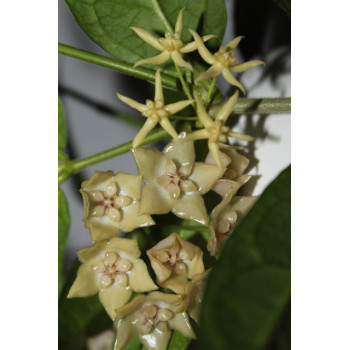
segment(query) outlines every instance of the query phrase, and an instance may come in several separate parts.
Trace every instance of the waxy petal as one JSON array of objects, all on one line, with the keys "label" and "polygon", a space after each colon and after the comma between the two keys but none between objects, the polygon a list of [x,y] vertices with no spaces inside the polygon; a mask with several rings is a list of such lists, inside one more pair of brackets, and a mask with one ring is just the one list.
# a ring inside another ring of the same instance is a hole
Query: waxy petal
[{"label": "waxy petal", "polygon": [[160,121],[160,125],[161,125],[163,129],[167,131],[169,135],[176,139],[178,136],[178,135],[175,129],[172,125],[168,118],[162,118]]},{"label": "waxy petal", "polygon": [[214,125],[214,121],[213,120],[208,114],[206,111],[200,98],[196,95],[195,97],[197,108],[197,113],[200,120],[204,127],[209,128],[213,126]]},{"label": "waxy petal", "polygon": [[215,119],[216,120],[222,121],[224,124],[228,118],[233,111],[234,108],[237,102],[239,94],[238,90],[237,90],[234,95],[230,97],[219,111],[216,116]]},{"label": "waxy petal", "polygon": [[244,63],[235,65],[232,67],[230,67],[231,71],[237,73],[243,72],[255,67],[259,65],[264,65],[266,64],[262,61],[258,60],[253,60]]},{"label": "waxy petal", "polygon": [[140,336],[141,343],[149,350],[166,350],[171,334],[171,333],[170,329],[160,329],[159,327],[155,327],[155,328],[151,333]]},{"label": "waxy petal", "polygon": [[190,105],[193,101],[194,100],[183,100],[185,101],[180,101],[175,103],[169,104],[165,106],[165,110],[167,111],[172,115],[185,108]]},{"label": "waxy petal", "polygon": [[137,110],[142,113],[146,111],[147,109],[147,107],[145,105],[138,102],[132,99],[122,95],[118,93],[117,92],[117,97],[123,102],[133,108]]},{"label": "waxy petal", "polygon": [[144,59],[141,60],[134,64],[134,68],[135,67],[145,64],[159,65],[164,63],[169,60],[169,59],[171,56],[169,52],[165,50],[161,53],[160,54],[150,58]]},{"label": "waxy petal", "polygon": [[203,72],[200,73],[196,79],[196,82],[203,80],[210,79],[219,76],[222,71],[223,67],[219,64],[216,63],[210,67],[207,71]]},{"label": "waxy petal", "polygon": [[92,266],[83,264],[78,268],[77,276],[67,296],[68,298],[79,297],[84,297],[92,295],[97,293],[99,288],[98,282],[99,282],[98,274],[93,270]]},{"label": "waxy petal", "polygon": [[141,251],[139,250],[137,240],[128,239],[119,237],[115,237],[110,239],[107,243],[105,243],[108,247],[109,250],[115,250],[118,252],[123,252],[127,253],[130,257],[137,258],[141,255]]},{"label": "waxy petal", "polygon": [[164,105],[164,100],[162,82],[160,72],[160,70],[158,69],[155,76],[155,94],[154,101],[161,101]]},{"label": "waxy petal", "polygon": [[185,289],[188,282],[187,278],[183,275],[179,275],[173,274],[168,278],[164,281],[163,282],[159,281],[158,282],[161,287],[170,289],[171,290],[180,295],[185,293]]},{"label": "waxy petal", "polygon": [[172,51],[170,54],[175,64],[179,66],[179,67],[183,67],[188,69],[192,71],[193,70],[192,65],[184,60],[181,55],[178,51]]},{"label": "waxy petal", "polygon": [[166,158],[166,159],[170,159],[174,161],[180,167],[186,164],[193,164],[195,160],[195,153],[194,146],[192,141],[180,140],[179,139],[171,142],[164,148],[163,153]]},{"label": "waxy petal", "polygon": [[157,125],[157,121],[151,118],[148,118],[144,124],[141,129],[135,137],[133,141],[132,146],[134,148],[138,147],[143,141],[144,139],[151,130]]},{"label": "waxy petal", "polygon": [[229,137],[233,137],[240,140],[250,141],[254,141],[255,139],[254,137],[247,135],[239,133],[233,131],[229,131],[228,134]]},{"label": "waxy petal", "polygon": [[148,214],[150,215],[155,214],[165,214],[169,212],[171,208],[170,199],[168,192],[163,188],[158,185],[146,184],[142,189],[142,196],[140,208],[140,214]]},{"label": "waxy petal", "polygon": [[215,61],[213,56],[205,46],[200,36],[194,31],[190,29],[189,30],[196,42],[198,46],[198,51],[201,56],[207,63],[212,65]]},{"label": "waxy petal", "polygon": [[140,28],[134,27],[130,27],[139,37],[152,46],[157,49],[161,51],[163,50],[163,48],[161,44],[159,43],[158,39],[154,37],[148,32]]},{"label": "waxy petal", "polygon": [[[121,350],[125,348],[129,342],[129,341],[134,335],[136,333],[134,328],[132,327],[133,315],[128,315],[130,316],[122,317],[118,317],[115,324],[116,324],[116,328],[118,336],[117,337],[115,341],[114,348],[114,350]],[[135,300],[136,298],[132,299]]]},{"label": "waxy petal", "polygon": [[157,285],[155,285],[152,279],[149,274],[147,267],[143,260],[139,259],[138,259],[134,262],[132,271],[129,274],[129,279],[130,287],[136,292],[143,292],[158,289]]},{"label": "waxy petal", "polygon": [[175,317],[168,321],[170,327],[178,331],[184,335],[186,337],[193,339],[197,338],[196,337],[193,331],[189,320],[187,315],[185,312],[177,314],[176,313]]},{"label": "waxy petal", "polygon": [[226,45],[226,47],[231,49],[231,50],[237,47],[239,43],[244,37],[245,36],[239,36],[235,38]]},{"label": "waxy petal", "polygon": [[241,90],[244,95],[246,94],[245,90],[242,84],[238,82],[238,80],[234,77],[233,76],[228,68],[224,68],[222,72],[223,77],[232,85],[237,87]]},{"label": "waxy petal", "polygon": [[[198,46],[196,41],[194,41],[184,45],[179,51],[182,53],[187,53],[192,52],[196,50]],[[206,35],[202,37],[203,42],[205,42],[213,38],[215,38],[218,36],[214,35]]]},{"label": "waxy petal", "polygon": [[194,140],[207,139],[209,136],[209,134],[207,130],[205,129],[199,129],[201,130],[197,130],[187,135],[186,134],[186,139],[189,140]]},{"label": "waxy petal", "polygon": [[218,143],[210,140],[208,142],[208,146],[209,150],[211,153],[217,165],[222,169],[224,169],[224,166],[220,156],[219,148]]},{"label": "waxy petal", "polygon": [[182,28],[183,16],[183,12],[185,9],[186,8],[182,8],[179,13],[176,23],[175,28],[175,33],[179,34],[181,39],[182,33]]},{"label": "waxy petal", "polygon": [[145,182],[155,182],[158,177],[164,174],[164,168],[166,160],[162,153],[154,149],[144,147],[133,150],[134,159],[135,159],[138,171],[143,178]]}]

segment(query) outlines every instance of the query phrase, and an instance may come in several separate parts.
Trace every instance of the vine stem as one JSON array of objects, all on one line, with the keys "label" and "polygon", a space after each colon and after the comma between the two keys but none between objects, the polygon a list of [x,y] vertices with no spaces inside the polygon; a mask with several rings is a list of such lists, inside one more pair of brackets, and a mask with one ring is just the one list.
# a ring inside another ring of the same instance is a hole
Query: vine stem
[{"label": "vine stem", "polygon": [[159,17],[163,23],[166,29],[172,34],[173,34],[173,30],[169,22],[160,6],[158,1],[156,0],[152,0],[153,5],[156,13]]},{"label": "vine stem", "polygon": [[205,106],[207,107],[210,101],[212,93],[216,84],[217,78],[218,80],[218,77],[214,77],[214,79],[212,79],[211,84],[206,96],[204,103]]},{"label": "vine stem", "polygon": [[[58,46],[58,53],[88,62],[94,64],[102,66],[108,68],[136,77],[149,81],[154,83],[155,79],[155,71],[151,69],[140,67],[134,68],[132,64],[127,63],[115,60],[108,57],[96,54],[79,49],[74,47],[59,43]],[[177,90],[178,86],[178,80],[170,75],[162,72],[162,81],[163,85],[167,87],[172,89]]]},{"label": "vine stem", "polygon": [[[112,148],[85,158],[69,161],[65,163],[60,163],[59,169],[58,184],[60,184],[66,180],[72,175],[78,171],[86,167],[103,161],[130,151],[132,147],[132,141],[130,141],[113,148]],[[165,130],[161,129],[152,133],[145,138],[141,145],[145,145],[162,139],[168,135],[168,134]]]}]

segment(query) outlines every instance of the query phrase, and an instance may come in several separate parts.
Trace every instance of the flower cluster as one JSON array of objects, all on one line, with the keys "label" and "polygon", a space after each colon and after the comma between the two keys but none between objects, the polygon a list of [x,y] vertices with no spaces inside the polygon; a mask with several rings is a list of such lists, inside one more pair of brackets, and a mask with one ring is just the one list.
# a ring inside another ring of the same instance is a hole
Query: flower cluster
[{"label": "flower cluster", "polygon": [[[238,189],[251,178],[244,173],[250,161],[237,151],[243,147],[227,145],[229,137],[250,142],[254,138],[233,131],[225,123],[233,111],[239,96],[238,89],[221,107],[212,119],[208,109],[208,104],[196,95],[191,99],[165,104],[160,69],[155,73],[155,91],[154,100],[146,100],[145,105],[117,93],[119,99],[142,114],[147,121],[133,140],[132,151],[139,174],[116,173],[96,171],[89,180],[83,182],[81,190],[85,209],[83,221],[90,232],[93,245],[77,252],[81,263],[76,278],[67,297],[82,297],[97,294],[107,313],[115,322],[117,334],[114,350],[123,349],[135,334],[147,349],[166,350],[172,329],[177,330],[187,337],[196,338],[188,318],[192,318],[198,323],[201,302],[209,270],[203,262],[203,250],[183,237],[181,233],[181,219],[191,223],[192,230],[196,233],[196,227],[206,228],[210,238],[206,241],[208,253],[217,257],[227,237],[257,199],[253,197],[237,196]],[[164,37],[158,39],[140,28],[131,28],[137,35],[161,52],[158,56],[139,61],[136,65],[147,64],[159,65],[171,58],[175,65],[192,70],[192,66],[182,58],[182,54],[197,50],[206,62],[213,66],[198,76],[197,81],[214,77],[222,73],[226,80],[244,92],[243,86],[232,76],[231,72],[241,72],[264,62],[255,61],[239,64],[235,56],[235,49],[242,37],[235,38],[226,46],[221,46],[219,52],[211,54],[203,44],[214,35],[201,37],[191,29],[194,42],[186,44],[182,42],[183,8],[179,13],[174,33],[166,32]],[[178,233],[163,226],[157,229],[157,236],[163,237],[153,247],[149,246],[142,260],[137,240],[119,237],[120,232],[128,233],[134,230],[156,225],[155,215],[164,215],[170,212],[177,216],[172,218],[178,226]],[[146,136],[158,124],[173,138],[161,152],[153,148],[139,147]],[[187,126],[178,131],[171,121],[171,116],[192,104],[198,122],[191,127],[202,126],[193,131]],[[195,140],[208,139],[208,153],[204,162],[197,161]],[[203,195],[212,190],[223,198],[209,214]],[[149,273],[152,268],[156,283]]]}]

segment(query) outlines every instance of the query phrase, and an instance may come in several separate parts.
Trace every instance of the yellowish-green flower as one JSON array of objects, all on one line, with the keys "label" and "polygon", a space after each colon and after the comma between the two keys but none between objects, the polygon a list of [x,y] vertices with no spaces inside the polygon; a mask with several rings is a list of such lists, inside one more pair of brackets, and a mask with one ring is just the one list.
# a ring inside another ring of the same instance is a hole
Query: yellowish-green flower
[{"label": "yellowish-green flower", "polygon": [[168,288],[179,294],[184,294],[188,279],[191,279],[195,275],[204,272],[203,253],[199,247],[183,239],[177,234],[177,233],[173,233],[164,239],[146,252],[151,262],[151,265],[156,275],[158,284],[163,287]]},{"label": "yellowish-green flower", "polygon": [[233,137],[240,140],[252,141],[254,138],[250,136],[231,131],[229,127],[224,125],[229,116],[233,110],[238,98],[238,90],[231,98],[228,99],[228,100],[218,112],[214,120],[207,113],[199,97],[195,95],[197,108],[197,114],[204,128],[193,132],[185,138],[189,140],[208,139],[208,147],[216,163],[219,167],[224,168],[224,165],[221,159],[219,149],[219,143],[226,143],[228,137]]},{"label": "yellowish-green flower", "polygon": [[159,292],[153,292],[146,295],[138,295],[128,304],[117,310],[116,329],[117,335],[114,350],[123,350],[129,341],[134,335],[138,335],[141,342],[148,350],[166,350],[171,334],[171,329],[179,331],[186,337],[194,339],[195,335],[191,326],[186,312],[177,313],[178,306],[181,301],[181,295],[167,294]]},{"label": "yellowish-green flower", "polygon": [[[221,161],[226,168],[226,170],[223,175],[215,184],[212,189],[214,191],[219,194],[223,197],[229,192],[231,188],[234,188],[234,192],[233,195],[235,195],[240,187],[248,181],[251,177],[251,175],[243,175],[243,173],[246,169],[250,161],[244,156],[238,153],[236,150],[239,147],[222,144],[219,144],[220,154]],[[206,163],[212,164],[216,164],[215,160],[211,153],[209,152],[205,160]]]},{"label": "yellowish-green flower", "polygon": [[182,296],[182,301],[178,308],[178,312],[187,312],[190,317],[194,319],[198,324],[200,315],[201,305],[203,298],[204,291],[206,286],[207,278],[210,270],[207,270],[194,276],[193,276],[192,280],[187,283],[184,294]]},{"label": "yellowish-green flower", "polygon": [[208,241],[207,248],[211,255],[218,256],[222,247],[228,236],[232,233],[235,226],[246,214],[251,208],[258,198],[258,196],[233,196],[237,192],[233,186],[219,204],[215,207],[210,215],[209,227],[210,231],[210,237]]},{"label": "yellowish-green flower", "polygon": [[171,211],[180,218],[193,220],[203,224],[208,223],[206,208],[201,194],[207,193],[214,184],[222,175],[225,169],[222,169],[215,165],[197,162],[195,164],[195,154],[193,142],[183,140],[182,133],[177,140],[172,142],[165,147],[162,153],[154,149],[141,147],[133,150],[134,157],[140,174],[143,178],[145,184],[142,188],[142,192],[140,210],[140,214],[165,214]]},{"label": "yellowish-green flower", "polygon": [[139,111],[147,120],[133,141],[132,147],[135,148],[139,146],[150,131],[159,123],[163,129],[167,131],[173,138],[177,138],[179,136],[169,120],[169,116],[174,114],[191,104],[194,100],[185,100],[174,103],[173,104],[165,105],[162,86],[160,70],[156,71],[155,84],[155,94],[154,101],[146,100],[146,104],[142,104],[136,101],[117,93],[119,99],[131,107]]},{"label": "yellowish-green flower", "polygon": [[146,264],[139,257],[141,253],[137,245],[137,241],[123,238],[115,237],[108,241],[104,241],[97,243],[91,247],[83,249],[77,252],[79,259],[83,264],[79,268],[76,279],[69,292],[68,298],[89,296],[98,293],[101,302],[109,315],[113,320],[116,316],[116,310],[126,304],[132,295],[132,291],[139,292],[154,290],[158,288],[153,282],[148,272]]},{"label": "yellowish-green flower", "polygon": [[[148,64],[158,65],[166,62],[171,58],[177,65],[181,67],[185,67],[192,70],[192,65],[182,59],[181,53],[188,53],[197,50],[197,43],[194,41],[187,44],[183,44],[182,39],[182,30],[183,8],[179,13],[175,27],[175,33],[173,34],[167,30],[165,33],[165,37],[157,39],[145,30],[135,27],[130,27],[139,37],[152,46],[161,52],[160,54],[151,58],[145,59],[140,60],[134,65],[135,67],[140,65],[150,63]],[[202,38],[204,42],[208,41],[210,39],[215,37],[215,35],[207,35]]]},{"label": "yellowish-green flower", "polygon": [[150,226],[155,224],[152,218],[148,215],[139,215],[142,177],[139,175],[127,174],[123,172],[118,172],[115,176],[112,171],[100,172],[102,171],[96,171],[89,180],[83,182],[81,191],[84,201],[84,214],[83,221],[85,221],[85,227],[90,230],[92,240],[95,242],[118,235],[120,229],[127,233],[138,227]]},{"label": "yellowish-green flower", "polygon": [[231,85],[236,86],[245,94],[245,89],[230,72],[239,73],[265,63],[259,60],[254,60],[239,64],[238,60],[235,56],[235,49],[243,37],[242,35],[234,39],[225,46],[221,46],[218,52],[211,54],[204,44],[202,38],[194,31],[190,29],[190,31],[198,46],[198,51],[201,56],[211,67],[206,72],[202,72],[197,78],[196,81],[212,78],[222,74],[226,81],[228,81]]}]

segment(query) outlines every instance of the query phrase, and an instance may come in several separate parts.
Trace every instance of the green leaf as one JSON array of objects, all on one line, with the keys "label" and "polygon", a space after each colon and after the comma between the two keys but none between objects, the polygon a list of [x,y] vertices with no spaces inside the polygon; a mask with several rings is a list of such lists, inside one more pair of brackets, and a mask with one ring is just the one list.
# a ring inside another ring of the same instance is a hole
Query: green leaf
[{"label": "green leaf", "polygon": [[277,3],[290,17],[291,13],[291,0],[274,0],[276,4]]},{"label": "green leaf", "polygon": [[62,268],[64,253],[69,231],[70,222],[70,218],[68,204],[66,197],[62,190],[58,189],[58,279],[60,284],[60,279]]},{"label": "green leaf", "polygon": [[191,341],[192,340],[188,338],[183,335],[179,332],[175,330],[172,335],[170,342],[168,346],[168,350],[186,350]]},{"label": "green leaf", "polygon": [[281,337],[288,326],[288,310],[290,306],[290,177],[290,166],[278,176],[278,177],[265,191],[255,205],[227,241],[217,264],[213,269],[208,280],[207,290],[204,296],[199,333],[199,339],[206,349],[215,350],[254,350],[271,349],[272,343],[278,349],[286,349],[278,346],[276,339],[281,338],[280,343],[288,344],[288,336]]},{"label": "green leaf", "polygon": [[66,126],[64,109],[62,104],[60,100],[60,98],[58,98],[58,147],[59,149],[63,149],[66,145],[67,141],[67,137]]},{"label": "green leaf", "polygon": [[63,289],[62,295],[59,301],[58,314],[59,348],[63,350],[79,350],[85,349],[86,339],[103,331],[112,327],[113,323],[106,313],[97,295],[89,296],[91,297],[67,299],[66,296],[71,286],[75,279],[80,263],[77,262],[73,267],[68,275],[66,283]]},{"label": "green leaf", "polygon": [[189,28],[197,30],[203,17],[202,33],[218,34],[217,43],[221,41],[225,29],[226,19],[221,17],[226,13],[225,5],[223,0],[217,1],[199,0],[146,0],[129,0],[125,1],[117,0],[66,0],[67,3],[77,22],[90,38],[115,57],[125,62],[134,63],[143,58],[148,58],[161,53],[137,36],[129,27],[133,26],[141,28],[149,32],[156,37],[164,36],[167,20],[174,29],[179,10],[186,8],[183,15],[183,38],[184,44],[193,40],[188,30]]}]

